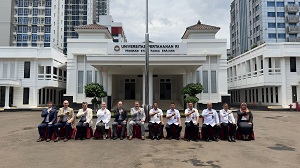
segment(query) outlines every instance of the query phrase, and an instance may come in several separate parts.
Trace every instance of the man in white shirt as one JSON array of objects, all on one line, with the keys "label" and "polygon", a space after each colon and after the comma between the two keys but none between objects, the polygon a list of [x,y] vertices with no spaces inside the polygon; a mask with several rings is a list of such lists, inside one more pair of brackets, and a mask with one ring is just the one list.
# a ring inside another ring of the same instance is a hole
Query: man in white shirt
[{"label": "man in white shirt", "polygon": [[95,125],[97,130],[101,131],[102,137],[103,135],[103,140],[105,140],[107,136],[106,131],[104,131],[109,129],[109,125],[111,118],[111,114],[109,110],[107,109],[106,108],[106,102],[102,102],[101,105],[102,108],[97,111],[97,118],[96,125]]},{"label": "man in white shirt", "polygon": [[[153,103],[153,108],[151,109],[149,113],[150,117],[149,126],[148,124],[149,130],[149,135],[153,137],[150,138],[153,140],[156,138],[158,140],[160,140],[160,138],[161,138],[164,125],[163,118],[163,114],[162,110],[158,108],[158,103],[156,102]],[[154,126],[154,125],[158,125],[158,129],[157,136],[155,137],[153,130]]]},{"label": "man in white shirt", "polygon": [[197,109],[193,108],[193,103],[191,102],[188,103],[188,107],[185,111],[186,121],[185,120],[186,128],[186,132],[185,132],[187,139],[187,141],[190,141],[191,137],[190,133],[191,133],[192,130],[194,134],[194,141],[198,142],[199,124],[199,113]]},{"label": "man in white shirt", "polygon": [[133,127],[136,123],[137,124],[141,126],[141,133],[142,137],[141,135],[142,140],[145,140],[145,135],[144,137],[145,132],[144,121],[145,123],[146,116],[143,108],[141,108],[138,101],[135,101],[135,107],[131,108],[131,121],[129,123],[129,140],[132,140],[133,134]]},{"label": "man in white shirt", "polygon": [[217,112],[215,111],[217,110],[212,109],[212,103],[207,103],[207,109],[203,110],[202,115],[202,117],[204,117],[203,127],[203,132],[205,136],[207,141],[210,141],[210,138],[208,134],[208,128],[211,127],[212,127],[214,131],[214,136],[213,134],[212,140],[217,141],[218,141],[218,137],[220,129],[221,128],[219,122],[219,117]]},{"label": "man in white shirt", "polygon": [[[231,142],[235,142],[236,125],[234,116],[231,110],[228,109],[228,104],[226,103],[223,104],[223,108],[224,109],[220,110],[220,116],[221,126],[225,131],[225,137],[228,137],[228,141]],[[228,127],[230,127],[230,132],[228,135]]]},{"label": "man in white shirt", "polygon": [[180,136],[180,131],[181,133],[182,127],[180,118],[180,114],[178,110],[176,109],[175,108],[175,103],[171,103],[170,108],[171,109],[167,110],[166,117],[168,120],[166,125],[167,135],[170,137],[167,139],[171,140],[172,139],[174,135],[171,134],[171,128],[173,125],[176,129],[175,136],[174,138],[177,140],[179,140]]}]

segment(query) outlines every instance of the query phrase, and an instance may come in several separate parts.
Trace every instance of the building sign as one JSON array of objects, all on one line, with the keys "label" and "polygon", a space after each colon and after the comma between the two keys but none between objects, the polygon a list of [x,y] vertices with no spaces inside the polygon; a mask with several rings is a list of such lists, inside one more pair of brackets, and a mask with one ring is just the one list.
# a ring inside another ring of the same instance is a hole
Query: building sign
[{"label": "building sign", "polygon": [[[149,46],[149,51],[150,55],[186,55],[187,53],[187,44],[185,43],[150,43]],[[143,43],[108,43],[108,54],[113,55],[145,55],[145,44]]]}]

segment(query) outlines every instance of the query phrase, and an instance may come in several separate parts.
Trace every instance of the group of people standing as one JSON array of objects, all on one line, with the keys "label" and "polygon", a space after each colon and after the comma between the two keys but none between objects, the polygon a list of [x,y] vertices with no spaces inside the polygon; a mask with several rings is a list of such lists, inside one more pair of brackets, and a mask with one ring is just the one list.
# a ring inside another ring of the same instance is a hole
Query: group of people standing
[{"label": "group of people standing", "polygon": [[[48,102],[48,107],[42,111],[41,117],[44,118],[41,124],[39,124],[38,128],[40,136],[37,142],[46,140],[47,142],[51,141],[51,137],[53,130],[56,137],[53,142],[56,142],[60,140],[59,129],[65,126],[65,135],[63,139],[64,143],[70,139],[70,131],[76,126],[78,138],[82,140],[86,139],[86,133],[89,127],[92,127],[93,123],[93,114],[92,109],[88,108],[88,102],[82,102],[82,107],[77,114],[78,122],[75,124],[75,114],[73,109],[69,107],[69,103],[66,99],[63,103],[63,107],[57,111],[52,105],[51,101]],[[209,141],[218,141],[219,135],[221,128],[225,129],[225,136],[229,142],[235,142],[235,138],[237,126],[244,140],[249,140],[253,130],[253,116],[246,103],[242,103],[237,113],[237,124],[231,110],[228,109],[228,104],[224,103],[223,108],[218,115],[217,111],[212,108],[212,103],[207,103],[207,108],[202,111],[203,122],[202,127],[204,140]],[[180,112],[175,107],[175,103],[170,103],[170,109],[167,110],[166,115],[167,121],[165,126],[162,109],[158,108],[158,103],[154,101],[153,107],[149,112],[149,121],[148,125],[149,129],[149,137],[153,140],[155,139],[160,140],[163,136],[163,128],[166,126],[167,135],[169,140],[174,139],[179,140],[182,127]],[[145,141],[145,127],[146,115],[144,109],[140,107],[139,101],[135,102],[134,107],[130,109],[130,119],[128,116],[128,112],[125,108],[124,110],[122,101],[119,101],[116,109],[114,109],[114,120],[112,123],[112,131],[113,129],[112,139],[114,140],[118,139],[117,130],[118,125],[122,127],[121,132],[119,136],[122,141],[125,138],[127,129],[127,122],[129,127],[128,136],[129,141],[133,139],[133,128],[135,125],[139,125],[141,129],[141,139]],[[200,115],[197,109],[193,107],[193,103],[189,102],[188,108],[184,111],[186,131],[185,132],[187,141],[199,141],[199,123]],[[110,127],[111,113],[106,107],[106,103],[102,101],[101,107],[97,112],[97,118],[94,129],[101,132],[102,138],[105,139],[110,136],[107,131]],[[47,132],[46,139],[44,134],[45,128],[47,128]],[[157,130],[154,131],[155,126]]]}]

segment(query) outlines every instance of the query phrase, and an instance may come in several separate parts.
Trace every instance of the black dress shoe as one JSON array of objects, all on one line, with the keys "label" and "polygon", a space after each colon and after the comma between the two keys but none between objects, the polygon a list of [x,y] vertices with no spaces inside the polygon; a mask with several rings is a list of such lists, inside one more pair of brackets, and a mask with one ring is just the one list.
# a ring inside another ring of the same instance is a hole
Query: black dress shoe
[{"label": "black dress shoe", "polygon": [[113,140],[116,140],[117,138],[118,137],[113,137]]},{"label": "black dress shoe", "polygon": [[208,138],[205,140],[208,142],[210,142],[210,139]]},{"label": "black dress shoe", "polygon": [[177,138],[174,139],[179,140],[178,136]]},{"label": "black dress shoe", "polygon": [[236,142],[234,137],[231,137],[232,142]]},{"label": "black dress shoe", "polygon": [[215,137],[211,140],[218,142],[219,141],[218,138]]},{"label": "black dress shoe", "polygon": [[198,142],[198,139],[194,139],[195,142]]},{"label": "black dress shoe", "polygon": [[155,138],[158,140],[160,140],[160,137],[158,136]]},{"label": "black dress shoe", "polygon": [[228,136],[228,141],[231,142],[232,140],[230,136]]},{"label": "black dress shoe", "polygon": [[120,140],[123,140],[124,139],[122,135],[120,138]]},{"label": "black dress shoe", "polygon": [[187,139],[188,143],[190,140],[191,139]]},{"label": "black dress shoe", "polygon": [[172,136],[171,135],[168,139],[168,140],[172,140]]},{"label": "black dress shoe", "polygon": [[150,139],[153,140],[155,139],[155,136],[154,136]]}]

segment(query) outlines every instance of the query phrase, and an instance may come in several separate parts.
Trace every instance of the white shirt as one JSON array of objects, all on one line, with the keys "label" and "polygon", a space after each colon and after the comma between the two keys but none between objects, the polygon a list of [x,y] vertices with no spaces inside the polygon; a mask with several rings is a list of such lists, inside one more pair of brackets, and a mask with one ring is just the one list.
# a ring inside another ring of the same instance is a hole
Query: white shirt
[{"label": "white shirt", "polygon": [[186,121],[184,122],[188,122],[187,123],[191,121],[194,123],[196,123],[197,119],[198,116],[199,118],[199,113],[197,109],[193,108],[192,110],[188,108],[185,110],[185,114],[187,114],[193,110],[194,110],[194,112],[188,116],[186,117]]},{"label": "white shirt", "polygon": [[168,109],[166,115],[167,117],[170,116],[175,113],[175,115],[168,119],[167,124],[171,125],[172,124],[179,125],[178,118],[180,118],[180,114],[178,110],[176,109],[173,110],[173,112],[170,108],[169,111]]},{"label": "white shirt", "polygon": [[[217,114],[216,110],[212,109],[211,110],[205,109],[204,111],[203,109],[202,116],[204,117],[204,121],[203,124],[207,125],[211,125],[212,127],[217,124],[219,124],[219,120],[218,113]],[[208,114],[211,112],[213,112],[212,114]]]},{"label": "white shirt", "polygon": [[[229,110],[225,111],[223,108],[221,111],[220,109],[220,122],[223,123],[235,123],[235,119],[232,112]],[[230,112],[232,113],[229,113]]]},{"label": "white shirt", "polygon": [[97,113],[97,119],[95,127],[100,121],[107,123],[105,125],[105,129],[109,129],[109,123],[111,119],[111,114],[109,110],[105,108],[106,109],[102,109],[102,108],[98,110]]},{"label": "white shirt", "polygon": [[150,113],[150,115],[155,113],[158,112],[158,113],[150,117],[150,121],[148,122],[160,124],[161,122],[160,117],[163,116],[163,113],[161,109],[157,108],[156,111],[153,107],[153,109],[151,109],[149,113]]}]

